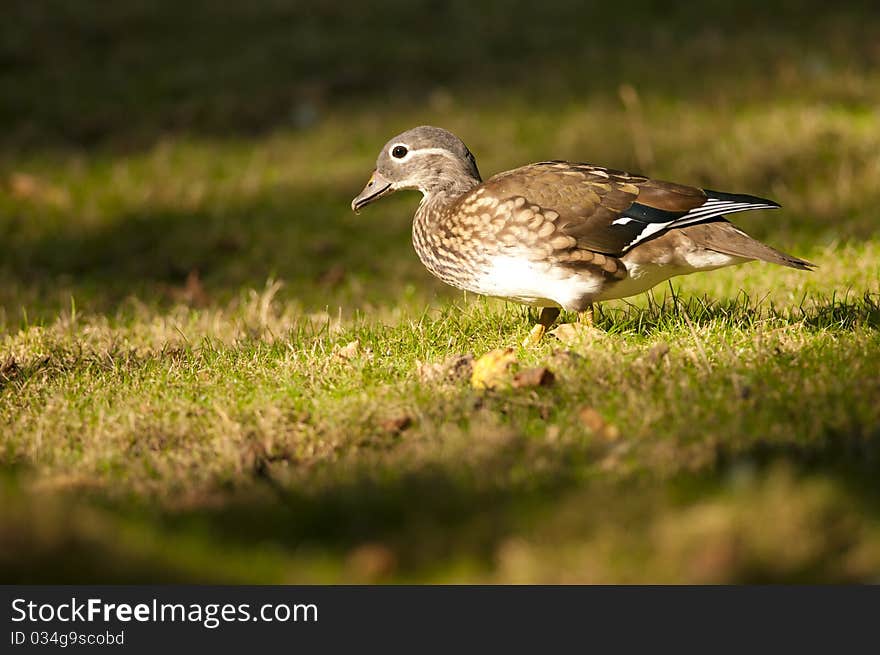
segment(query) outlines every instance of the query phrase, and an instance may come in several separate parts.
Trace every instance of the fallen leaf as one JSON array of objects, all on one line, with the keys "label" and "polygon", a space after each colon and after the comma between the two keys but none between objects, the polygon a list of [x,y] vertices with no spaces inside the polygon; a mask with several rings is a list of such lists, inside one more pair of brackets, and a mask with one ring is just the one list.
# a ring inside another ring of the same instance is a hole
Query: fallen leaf
[{"label": "fallen leaf", "polygon": [[12,196],[17,198],[31,200],[59,207],[67,207],[70,203],[69,193],[64,189],[50,184],[33,175],[24,173],[12,173],[7,181]]},{"label": "fallen leaf", "polygon": [[472,375],[474,362],[474,354],[455,355],[444,362],[446,369],[446,375],[447,379],[454,381],[470,377]]},{"label": "fallen leaf", "polygon": [[37,178],[31,175],[23,173],[13,173],[9,178],[9,187],[11,192],[14,197],[23,198],[27,198],[36,195],[39,185]]},{"label": "fallen leaf", "polygon": [[479,389],[493,389],[505,384],[509,369],[516,361],[512,348],[492,350],[474,361],[471,379],[472,386]]},{"label": "fallen leaf", "polygon": [[16,361],[13,355],[10,354],[0,365],[0,381],[8,381],[17,377],[21,370]]},{"label": "fallen leaf", "polygon": [[587,406],[580,409],[578,415],[580,420],[593,434],[609,441],[613,441],[620,437],[618,427],[608,423],[600,413],[592,407]]},{"label": "fallen leaf", "polygon": [[555,375],[548,369],[544,367],[525,368],[514,375],[512,385],[515,388],[549,386],[553,384],[555,380]]},{"label": "fallen leaf", "polygon": [[422,382],[427,382],[448,381],[453,382],[472,376],[474,357],[472,354],[460,354],[449,357],[442,362],[436,363],[417,363],[417,375]]},{"label": "fallen leaf", "polygon": [[375,580],[389,576],[395,569],[397,565],[397,559],[395,553],[385,544],[375,543],[366,543],[358,546],[351,551],[346,559],[347,568],[357,577],[369,580]]},{"label": "fallen leaf", "polygon": [[384,420],[378,426],[384,431],[396,435],[401,433],[413,425],[413,417],[404,414]]},{"label": "fallen leaf", "polygon": [[347,360],[357,357],[360,351],[360,344],[359,340],[354,340],[341,347],[334,353],[338,357]]},{"label": "fallen leaf", "polygon": [[608,334],[594,327],[580,323],[571,323],[559,325],[548,333],[567,345],[577,345],[588,344],[599,339],[605,338]]},{"label": "fallen leaf", "polygon": [[584,407],[579,412],[579,417],[582,423],[593,432],[597,432],[605,428],[605,420],[598,411],[591,407]]},{"label": "fallen leaf", "polygon": [[560,349],[553,352],[550,359],[551,363],[559,367],[566,367],[571,366],[584,358],[582,356],[570,350],[562,350]]}]

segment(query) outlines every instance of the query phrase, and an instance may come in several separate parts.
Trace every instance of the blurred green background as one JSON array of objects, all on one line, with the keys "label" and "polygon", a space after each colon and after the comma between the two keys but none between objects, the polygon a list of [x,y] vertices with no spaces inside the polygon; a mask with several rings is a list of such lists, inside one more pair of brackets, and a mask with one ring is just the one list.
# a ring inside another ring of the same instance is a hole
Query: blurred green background
[{"label": "blurred green background", "polygon": [[[876,581],[880,560],[880,415],[877,209],[880,201],[880,12],[874,2],[763,1],[655,2],[274,1],[224,2],[6,0],[0,28],[0,572],[3,581],[368,581],[609,582]],[[660,178],[776,199],[784,211],[739,221],[754,236],[821,265],[814,276],[752,265],[681,283],[688,302],[685,315],[671,302],[612,303],[600,324],[614,339],[561,356],[558,344],[518,356],[527,364],[552,364],[561,381],[554,389],[481,396],[466,385],[426,379],[420,364],[518,343],[529,326],[525,309],[463,297],[427,275],[413,254],[408,236],[416,195],[400,194],[353,216],[348,204],[369,176],[378,150],[391,135],[425,122],[452,129],[474,152],[484,177],[531,161],[567,158],[641,172]],[[332,354],[356,339],[362,351],[353,365]],[[597,408],[602,424],[584,427],[584,407]],[[669,359],[644,359],[658,344],[671,349]]]}]

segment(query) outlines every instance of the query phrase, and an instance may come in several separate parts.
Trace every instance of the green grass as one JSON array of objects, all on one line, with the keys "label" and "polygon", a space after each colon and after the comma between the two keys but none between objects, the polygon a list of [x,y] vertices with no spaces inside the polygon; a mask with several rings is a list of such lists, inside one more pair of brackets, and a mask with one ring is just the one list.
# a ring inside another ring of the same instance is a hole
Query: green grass
[{"label": "green grass", "polygon": [[[541,12],[493,5],[478,13],[464,3],[323,6],[274,2],[216,7],[132,1],[112,5],[15,2],[0,29],[0,417],[0,578],[5,582],[806,582],[877,581],[880,552],[880,244],[876,229],[880,171],[878,20],[866,8],[714,2],[697,15],[644,2],[584,10],[579,3],[542,3]],[[603,333],[569,345],[550,338],[534,349],[519,346],[534,319],[525,308],[455,293],[424,272],[408,242],[415,194],[399,194],[354,216],[347,205],[368,177],[379,146],[395,132],[425,122],[449,126],[470,145],[485,175],[546,157],[579,159],[649,173],[657,177],[775,198],[785,209],[736,221],[752,234],[820,266],[814,274],[755,264],[675,280],[646,296],[604,304],[597,323]],[[556,375],[550,387],[475,390],[466,379],[431,372],[450,357],[512,346],[519,367],[546,366]]]}]

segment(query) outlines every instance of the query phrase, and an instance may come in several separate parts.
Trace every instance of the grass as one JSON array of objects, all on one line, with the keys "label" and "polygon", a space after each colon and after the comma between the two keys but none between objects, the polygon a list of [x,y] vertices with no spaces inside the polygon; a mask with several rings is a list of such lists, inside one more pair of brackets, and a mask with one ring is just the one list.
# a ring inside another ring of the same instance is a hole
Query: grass
[{"label": "grass", "polygon": [[[551,2],[518,30],[517,11],[391,2],[384,5],[232,4],[223,8],[133,2],[54,7],[14,2],[0,36],[0,244],[0,578],[5,582],[876,582],[880,561],[880,246],[876,231],[880,154],[877,22],[869,12],[817,4],[794,20],[784,4],[714,3],[698,16],[637,3],[601,9]],[[425,121],[450,127],[468,142],[485,174],[548,157],[587,160],[685,182],[775,198],[785,209],[736,221],[754,235],[819,265],[813,274],[754,264],[676,280],[646,296],[604,304],[597,322],[603,334],[578,342],[519,347],[534,317],[525,308],[459,294],[429,277],[408,244],[415,195],[399,194],[354,217],[348,208],[386,137]],[[521,368],[547,366],[556,376],[552,386],[475,390],[466,378],[437,372],[450,357],[510,346]],[[448,33],[470,36],[448,49]]]}]

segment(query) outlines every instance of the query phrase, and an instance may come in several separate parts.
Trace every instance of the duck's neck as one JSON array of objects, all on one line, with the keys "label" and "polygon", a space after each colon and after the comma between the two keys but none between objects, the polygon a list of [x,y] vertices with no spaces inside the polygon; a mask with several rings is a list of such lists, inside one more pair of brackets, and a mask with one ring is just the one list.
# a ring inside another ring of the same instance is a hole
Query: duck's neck
[{"label": "duck's neck", "polygon": [[470,175],[460,174],[462,175],[446,175],[434,179],[429,187],[419,188],[423,195],[417,213],[422,215],[440,213],[463,195],[470,191],[481,183],[481,178]]},{"label": "duck's neck", "polygon": [[454,270],[450,270],[448,260],[437,256],[437,252],[446,247],[442,245],[444,240],[451,233],[455,219],[454,205],[461,197],[480,184],[480,179],[471,178],[448,188],[438,189],[422,189],[423,196],[414,217],[412,229],[412,241],[419,258],[431,273],[453,286],[461,286]]}]

